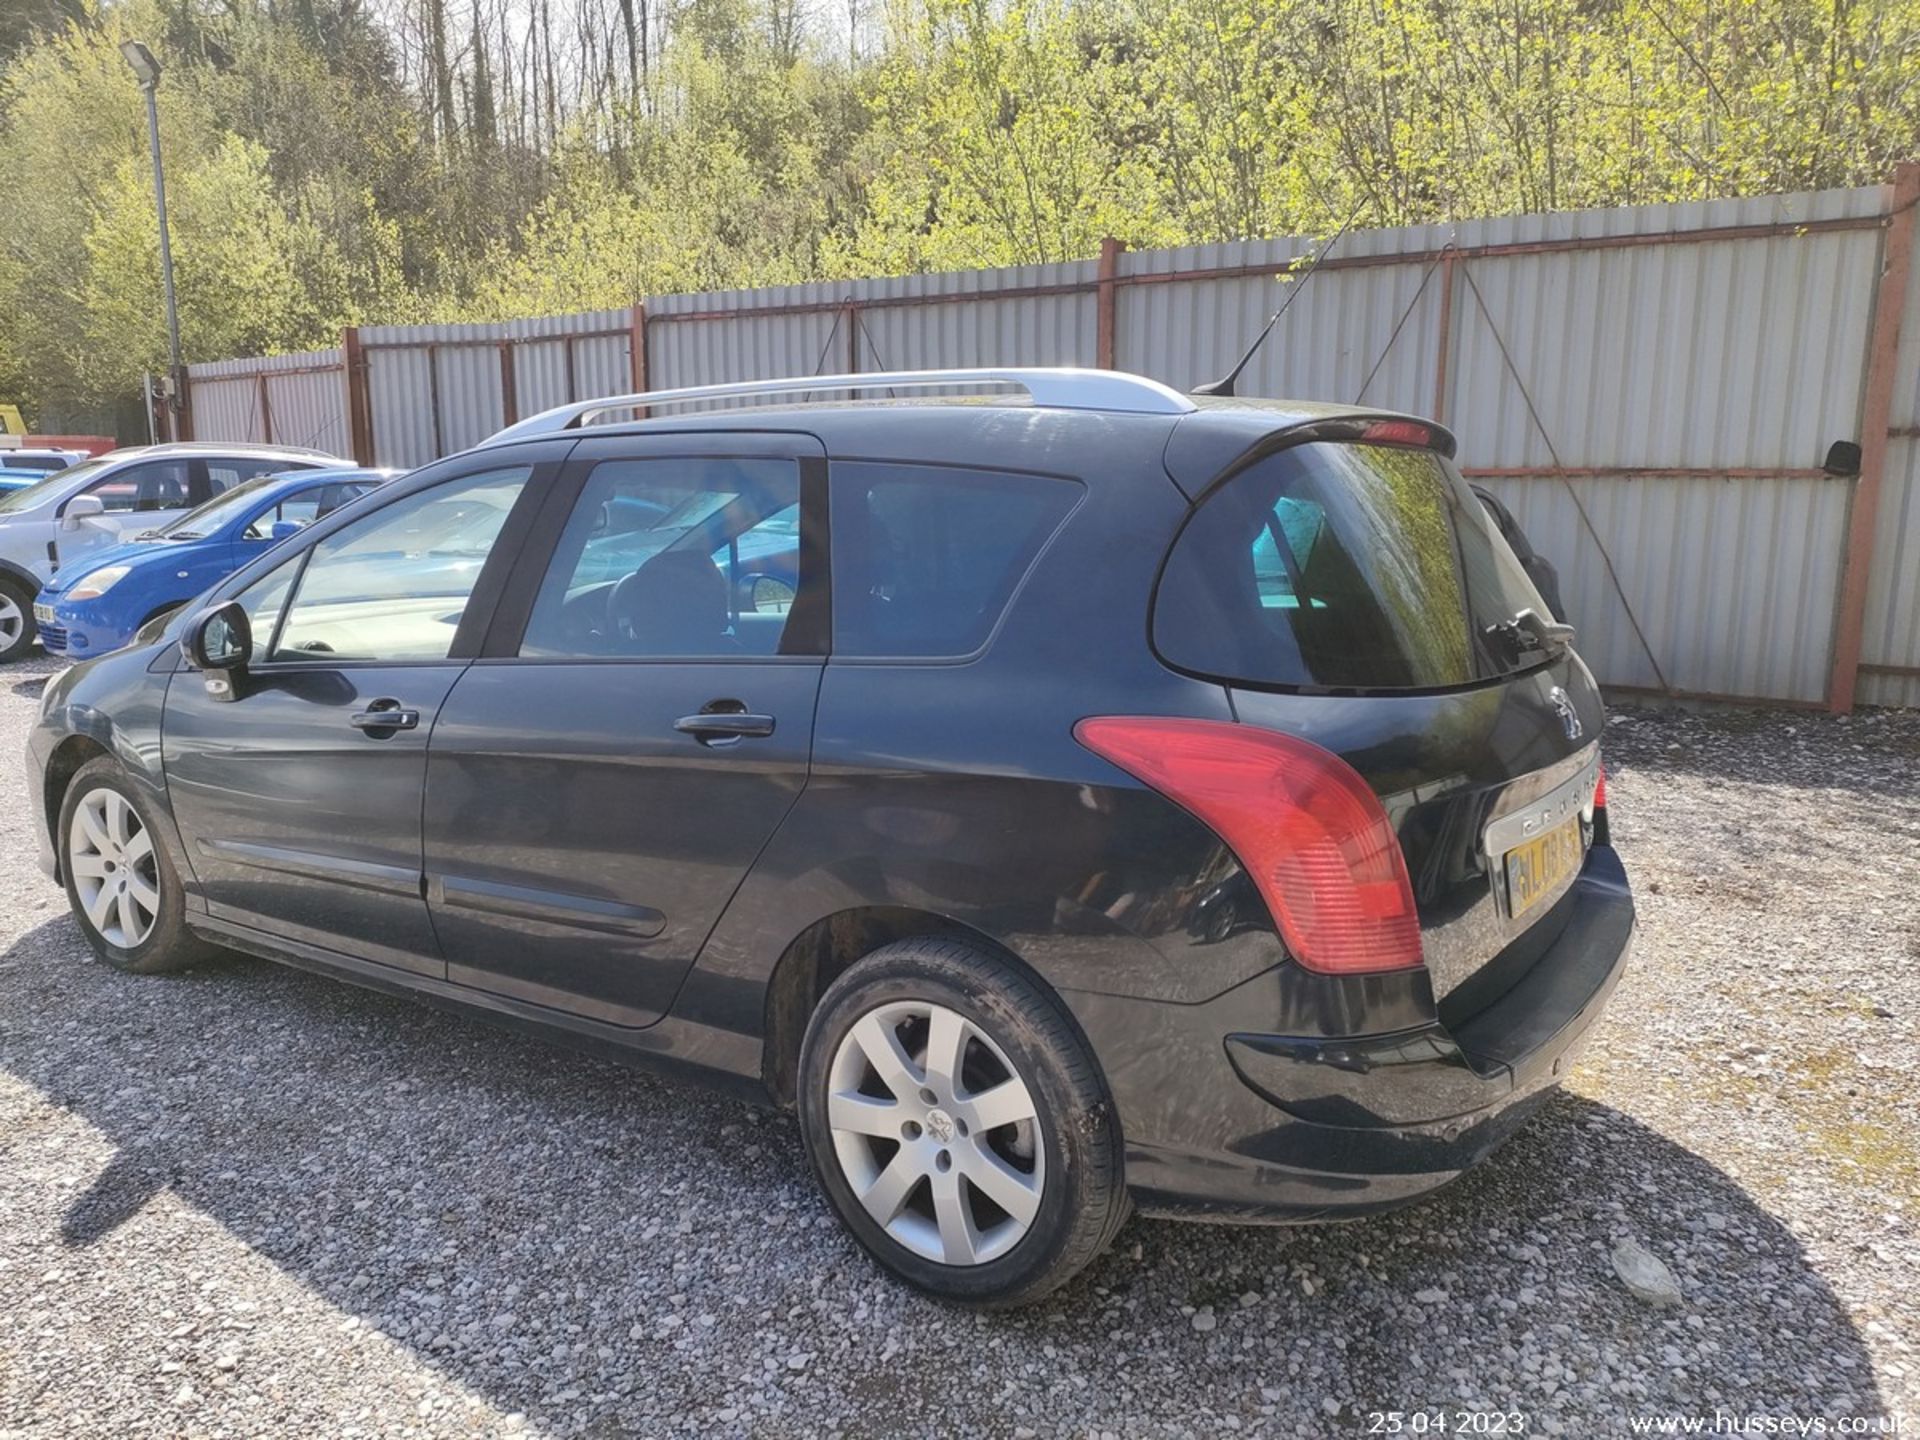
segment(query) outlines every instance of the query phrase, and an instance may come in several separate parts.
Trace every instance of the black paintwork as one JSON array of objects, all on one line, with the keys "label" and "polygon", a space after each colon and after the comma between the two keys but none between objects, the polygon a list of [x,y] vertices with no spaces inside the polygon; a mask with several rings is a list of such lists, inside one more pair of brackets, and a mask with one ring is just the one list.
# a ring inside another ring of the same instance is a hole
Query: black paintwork
[{"label": "black paintwork", "polygon": [[[1446,1181],[1510,1131],[1596,1013],[1625,958],[1632,906],[1611,850],[1597,843],[1578,886],[1522,934],[1498,913],[1480,844],[1485,826],[1583,771],[1604,721],[1593,680],[1571,653],[1507,680],[1443,694],[1334,696],[1232,689],[1164,667],[1146,641],[1161,558],[1198,495],[1257,449],[1357,432],[1356,411],[1208,401],[1184,419],[971,404],[845,405],[661,419],[474,452],[426,468],[310,529],[212,591],[208,603],[239,593],[273,564],[378,506],[510,459],[535,469],[462,617],[450,660],[412,666],[304,659],[250,669],[234,702],[215,700],[177,655],[185,616],[50,681],[29,749],[34,798],[51,818],[66,777],[91,754],[115,754],[151,804],[188,889],[189,924],[229,944],[382,988],[403,990],[786,1097],[797,1031],[823,981],[806,967],[851,961],[863,936],[966,931],[1027,965],[1062,995],[1102,1064],[1126,1136],[1130,1186],[1151,1208],[1308,1218],[1396,1204]],[[783,654],[715,660],[518,660],[517,641],[590,456],[712,454],[790,455],[802,468],[801,581]],[[1087,714],[1169,714],[1280,727],[1340,753],[1382,795],[1409,861],[1430,967],[1362,977],[1317,976],[1293,962],[1235,856],[1194,817],[1074,742],[1072,725]],[[953,662],[833,658],[827,503],[836,460],[1006,468],[1080,481],[1086,493],[1030,569],[985,649]],[[772,734],[735,740],[689,733],[675,722],[713,707],[770,716]],[[350,720],[378,699],[420,711],[417,729],[366,732]],[[1570,695],[1582,734],[1573,738],[1548,692]]]}]

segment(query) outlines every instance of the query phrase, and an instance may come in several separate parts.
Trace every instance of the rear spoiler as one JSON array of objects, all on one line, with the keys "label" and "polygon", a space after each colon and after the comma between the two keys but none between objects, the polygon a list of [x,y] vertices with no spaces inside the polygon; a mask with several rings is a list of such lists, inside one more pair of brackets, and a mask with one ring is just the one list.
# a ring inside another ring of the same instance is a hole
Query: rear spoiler
[{"label": "rear spoiler", "polygon": [[1209,424],[1193,424],[1189,418],[1176,425],[1167,443],[1163,461],[1170,479],[1194,501],[1239,470],[1277,451],[1312,442],[1377,443],[1425,448],[1451,460],[1458,450],[1455,435],[1440,424],[1401,412],[1302,407],[1291,412],[1248,406],[1207,411]]}]

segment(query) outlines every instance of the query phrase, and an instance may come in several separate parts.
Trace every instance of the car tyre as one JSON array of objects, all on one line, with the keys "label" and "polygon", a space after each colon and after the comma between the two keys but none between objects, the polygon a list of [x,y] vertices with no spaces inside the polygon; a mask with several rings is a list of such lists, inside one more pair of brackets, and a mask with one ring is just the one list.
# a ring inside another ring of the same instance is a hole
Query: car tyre
[{"label": "car tyre", "polygon": [[1037,1300],[1072,1278],[1108,1246],[1130,1212],[1119,1125],[1100,1069],[1058,996],[1016,964],[962,940],[918,937],[885,945],[835,979],[810,1018],[801,1048],[798,1094],[802,1134],[816,1177],[844,1225],[887,1270],[936,1298],[984,1309],[1010,1308]]},{"label": "car tyre", "polygon": [[215,957],[221,952],[192,934],[186,926],[183,887],[165,843],[160,839],[152,809],[138,794],[117,762],[102,756],[81,767],[70,782],[62,802],[56,839],[62,876],[71,908],[83,933],[100,958],[123,972],[146,975],[172,971]]},{"label": "car tyre", "polygon": [[0,664],[25,658],[37,639],[37,627],[32,614],[33,596],[18,583],[8,578],[0,578]]}]

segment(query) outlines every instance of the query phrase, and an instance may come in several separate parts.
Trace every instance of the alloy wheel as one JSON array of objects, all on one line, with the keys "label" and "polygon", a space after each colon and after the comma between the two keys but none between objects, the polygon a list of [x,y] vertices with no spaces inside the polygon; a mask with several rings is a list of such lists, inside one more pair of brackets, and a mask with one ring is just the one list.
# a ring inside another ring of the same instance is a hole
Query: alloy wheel
[{"label": "alloy wheel", "polygon": [[144,942],[152,932],[160,910],[159,874],[151,836],[128,800],[116,790],[100,787],[83,796],[73,814],[68,838],[67,861],[82,908],[91,924],[110,945],[129,951]]},{"label": "alloy wheel", "polygon": [[862,1015],[840,1042],[829,1070],[827,1116],[836,1156],[846,1182],[868,1215],[895,1241],[928,1260],[956,1266],[985,1264],[1007,1253],[1027,1234],[1039,1212],[1046,1176],[1036,1105],[1027,1084],[1002,1049],[978,1026],[953,1009],[932,1002],[903,1001],[884,1004]]},{"label": "alloy wheel", "polygon": [[26,617],[18,601],[10,594],[0,589],[0,651],[7,650],[17,643],[25,627]]}]

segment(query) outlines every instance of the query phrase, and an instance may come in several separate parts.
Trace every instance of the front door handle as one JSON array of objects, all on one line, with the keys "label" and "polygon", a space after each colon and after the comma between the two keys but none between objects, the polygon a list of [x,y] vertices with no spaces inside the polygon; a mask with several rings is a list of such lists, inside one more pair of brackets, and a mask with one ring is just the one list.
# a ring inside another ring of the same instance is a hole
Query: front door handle
[{"label": "front door handle", "polygon": [[389,698],[381,698],[370,702],[367,709],[352,716],[350,722],[354,727],[369,732],[408,730],[417,728],[420,721],[419,710],[402,707],[399,701]]},{"label": "front door handle", "polygon": [[675,720],[675,731],[692,735],[702,743],[707,745],[735,743],[742,738],[762,738],[773,735],[775,728],[775,718],[769,715],[738,712],[704,712]]}]

